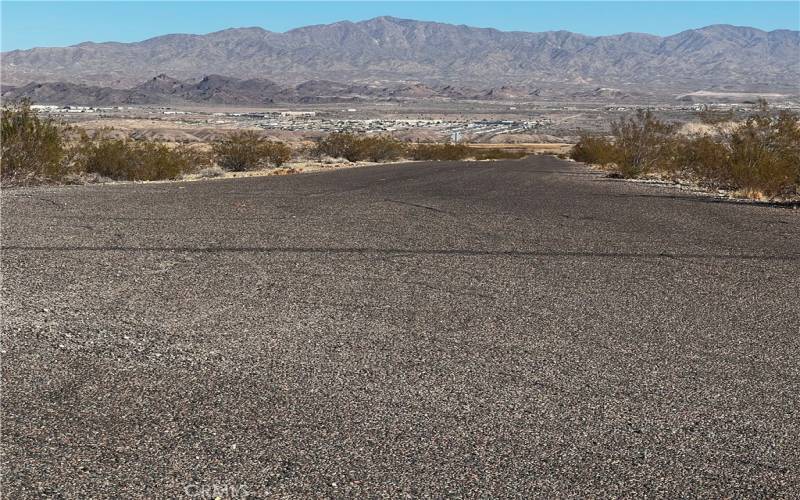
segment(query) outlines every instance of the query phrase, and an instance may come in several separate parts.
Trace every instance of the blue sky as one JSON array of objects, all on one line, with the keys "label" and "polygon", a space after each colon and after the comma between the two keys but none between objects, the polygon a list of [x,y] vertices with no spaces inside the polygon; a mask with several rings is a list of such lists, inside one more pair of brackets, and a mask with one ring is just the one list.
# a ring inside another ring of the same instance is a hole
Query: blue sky
[{"label": "blue sky", "polygon": [[284,31],[301,26],[347,20],[357,21],[382,15],[510,30],[533,31],[566,30],[593,35],[613,34],[634,31],[665,35],[711,24],[730,24],[752,26],[763,29],[800,29],[800,0],[786,2],[718,1],[711,2],[653,1],[606,2],[602,1],[522,2],[334,2],[156,2],[0,2],[2,51],[39,46],[62,46],[88,41],[136,41],[168,33],[206,33],[232,27],[259,26],[272,31]]}]

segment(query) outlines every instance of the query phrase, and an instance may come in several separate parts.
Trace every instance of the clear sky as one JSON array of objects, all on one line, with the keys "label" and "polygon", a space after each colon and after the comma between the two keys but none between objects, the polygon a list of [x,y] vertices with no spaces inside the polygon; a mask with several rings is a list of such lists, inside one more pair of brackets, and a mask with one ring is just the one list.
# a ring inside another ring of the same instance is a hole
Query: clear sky
[{"label": "clear sky", "polygon": [[509,30],[530,31],[566,30],[592,35],[614,34],[632,31],[665,35],[712,24],[729,24],[751,26],[766,30],[781,29],[800,29],[800,0],[783,2],[729,1],[698,2],[672,1],[639,1],[617,2],[594,1],[530,2],[390,2],[386,1],[360,2],[195,2],[18,2],[0,1],[2,35],[0,41],[3,51],[41,46],[62,46],[88,41],[137,41],[167,33],[206,33],[232,27],[259,26],[272,31],[285,31],[296,27],[347,20],[358,21],[382,15]]}]

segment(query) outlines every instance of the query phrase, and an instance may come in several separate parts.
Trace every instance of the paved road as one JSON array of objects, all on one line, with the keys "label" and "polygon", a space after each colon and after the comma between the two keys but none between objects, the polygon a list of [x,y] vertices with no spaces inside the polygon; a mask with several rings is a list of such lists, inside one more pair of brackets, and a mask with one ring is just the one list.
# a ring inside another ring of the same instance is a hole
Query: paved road
[{"label": "paved road", "polygon": [[520,161],[397,165],[294,176],[186,183],[49,188],[3,192],[3,286],[5,329],[2,375],[3,489],[9,499],[39,495],[58,498],[220,496],[508,496],[798,496],[800,487],[800,211],[726,203],[673,190],[607,179],[555,158],[539,157]]}]

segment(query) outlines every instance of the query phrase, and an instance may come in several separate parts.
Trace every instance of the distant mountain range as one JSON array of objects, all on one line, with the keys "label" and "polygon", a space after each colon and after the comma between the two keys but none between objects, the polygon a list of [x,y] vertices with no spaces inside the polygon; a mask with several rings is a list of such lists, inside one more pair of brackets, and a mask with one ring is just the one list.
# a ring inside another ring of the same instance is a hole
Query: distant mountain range
[{"label": "distant mountain range", "polygon": [[[790,30],[762,31],[754,28],[717,25],[686,31],[666,37],[635,33],[594,37],[563,31],[538,33],[516,32],[383,17],[361,22],[343,22],[299,28],[280,34],[257,28],[230,29],[205,35],[173,34],[134,43],[85,43],[63,48],[38,48],[1,53],[2,84],[22,86],[32,82],[61,82],[129,90],[154,74],[165,73],[180,81],[158,79],[147,83],[161,93],[212,93],[217,78],[232,78],[259,96],[271,94],[280,85],[321,85],[314,80],[352,81],[354,85],[384,85],[394,82],[422,82],[437,88],[466,86],[484,88],[518,84],[530,88],[565,84],[591,87],[638,86],[653,88],[695,89],[712,86],[732,86],[744,90],[752,88],[796,87],[800,79],[800,32]],[[183,86],[186,80],[206,81],[190,89]],[[203,75],[225,75],[204,80]],[[113,90],[103,90],[113,100]]]}]

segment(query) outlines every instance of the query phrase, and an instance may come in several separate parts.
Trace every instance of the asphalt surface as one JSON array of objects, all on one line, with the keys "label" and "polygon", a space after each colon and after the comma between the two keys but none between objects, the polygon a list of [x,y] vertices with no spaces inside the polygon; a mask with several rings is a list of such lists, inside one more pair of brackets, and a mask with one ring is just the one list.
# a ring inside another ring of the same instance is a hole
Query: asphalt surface
[{"label": "asphalt surface", "polygon": [[800,210],[727,203],[670,189],[607,179],[580,166],[545,156],[517,161],[395,165],[291,176],[202,182],[19,189],[2,192],[3,337],[2,396],[3,495],[7,498],[145,498],[275,496],[282,497],[430,497],[743,496],[798,497],[800,488]]}]

